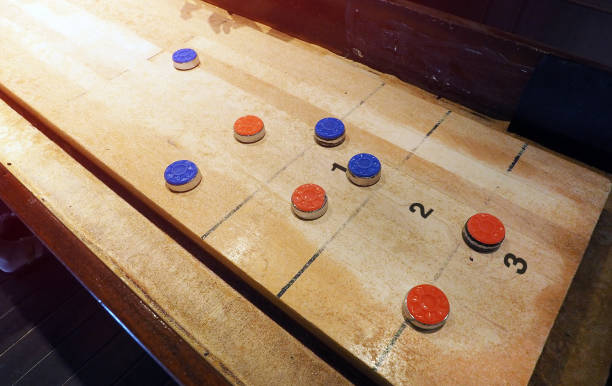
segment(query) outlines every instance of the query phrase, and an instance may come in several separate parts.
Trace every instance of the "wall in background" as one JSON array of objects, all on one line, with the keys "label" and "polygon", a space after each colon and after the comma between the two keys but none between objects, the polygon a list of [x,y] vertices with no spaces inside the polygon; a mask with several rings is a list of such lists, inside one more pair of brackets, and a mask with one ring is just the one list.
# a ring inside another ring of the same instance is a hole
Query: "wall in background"
[{"label": "wall in background", "polygon": [[471,20],[507,31],[550,46],[563,52],[599,63],[612,69],[612,52],[609,48],[612,40],[612,0],[464,0],[460,2],[453,0],[412,0],[413,2],[450,13]]}]

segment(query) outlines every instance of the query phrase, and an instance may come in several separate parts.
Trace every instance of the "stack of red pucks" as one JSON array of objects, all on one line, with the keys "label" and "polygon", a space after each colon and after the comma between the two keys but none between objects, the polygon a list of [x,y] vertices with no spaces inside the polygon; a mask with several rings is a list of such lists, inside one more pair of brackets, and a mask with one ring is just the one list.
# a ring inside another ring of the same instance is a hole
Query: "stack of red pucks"
[{"label": "stack of red pucks", "polygon": [[487,213],[478,213],[469,218],[463,229],[462,234],[464,240],[470,248],[478,252],[485,253],[491,253],[499,249],[505,237],[505,228],[503,224],[499,219],[492,215]]}]

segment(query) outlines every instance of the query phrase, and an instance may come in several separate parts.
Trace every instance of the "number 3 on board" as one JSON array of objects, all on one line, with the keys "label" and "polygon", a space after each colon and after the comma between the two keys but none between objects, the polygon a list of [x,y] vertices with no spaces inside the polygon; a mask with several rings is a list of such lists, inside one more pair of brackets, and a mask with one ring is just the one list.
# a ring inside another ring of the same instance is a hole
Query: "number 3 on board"
[{"label": "number 3 on board", "polygon": [[516,274],[523,274],[526,272],[527,268],[527,262],[523,259],[519,257],[518,259],[514,254],[508,253],[504,258],[504,263],[506,267],[510,267],[511,263],[515,266],[520,265],[520,268],[517,268]]}]

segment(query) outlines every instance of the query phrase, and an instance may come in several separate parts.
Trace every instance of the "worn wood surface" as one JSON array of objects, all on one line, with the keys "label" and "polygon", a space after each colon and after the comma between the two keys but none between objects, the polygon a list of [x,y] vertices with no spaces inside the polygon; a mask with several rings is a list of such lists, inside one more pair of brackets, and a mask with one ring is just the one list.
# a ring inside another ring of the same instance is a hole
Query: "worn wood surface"
[{"label": "worn wood surface", "polygon": [[[39,1],[17,2],[5,0],[0,15],[1,50],[13,53],[0,59],[0,84],[12,96],[142,200],[322,339],[374,377],[396,383],[442,383],[464,378],[476,382],[527,382],[608,195],[611,182],[594,173],[490,128],[500,123],[447,107],[430,94],[252,22],[198,2],[165,1],[137,2]],[[401,299],[409,287],[424,282],[434,283],[447,293],[453,313],[443,330],[426,335],[406,327],[401,314]],[[467,218],[478,211],[489,211],[503,220],[508,233],[501,250],[491,255],[474,254],[461,240],[461,229]],[[306,223],[292,216],[288,202],[294,187],[306,182],[317,182],[327,190],[330,207],[323,219]],[[378,155],[383,164],[383,177],[377,185],[365,189],[352,186],[341,172],[330,170],[334,162],[345,165],[351,155],[364,151]],[[196,189],[180,196],[166,190],[161,176],[167,163],[186,158],[197,162],[203,173],[203,183]],[[312,129],[317,120],[330,114],[345,119],[349,139],[338,148],[324,149],[313,144]],[[230,132],[234,119],[249,112],[260,115],[266,124],[266,139],[250,147],[237,143]],[[188,45],[199,52],[202,63],[195,71],[178,72],[171,66],[171,51]],[[508,252],[526,259],[529,268],[523,276],[503,263]],[[165,262],[155,271],[139,272],[134,278],[154,281],[176,270]],[[415,201],[435,211],[425,219],[408,209]],[[182,313],[198,304],[177,302],[164,311]],[[157,287],[141,290],[153,300],[168,295]],[[192,294],[197,291],[176,278],[172,288]],[[141,269],[134,258],[116,263],[123,269]],[[80,229],[88,239],[92,230]]]},{"label": "worn wood surface", "polygon": [[236,384],[282,384],[289,380],[305,384],[342,384],[348,381],[277,324],[110,189],[7,105],[0,103],[0,197],[25,219],[31,228],[107,308],[184,384],[221,383],[226,381]]}]

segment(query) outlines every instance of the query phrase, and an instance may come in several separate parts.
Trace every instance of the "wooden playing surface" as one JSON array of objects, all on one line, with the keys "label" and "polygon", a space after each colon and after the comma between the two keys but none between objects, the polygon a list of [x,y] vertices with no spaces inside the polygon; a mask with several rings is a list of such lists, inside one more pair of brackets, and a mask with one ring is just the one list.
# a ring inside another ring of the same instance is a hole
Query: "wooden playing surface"
[{"label": "wooden playing surface", "polygon": [[[246,299],[104,184],[7,105],[0,101],[0,162],[80,240],[132,291],[155,312],[155,322],[173,330],[199,353],[199,360],[206,362],[231,384],[265,385],[285,383],[287,379],[302,384],[343,384],[348,382],[341,375]],[[214,382],[214,376],[205,379],[186,363],[181,363],[174,375],[186,384],[201,384],[207,381]],[[96,287],[104,287],[104,291],[120,291],[115,284],[106,280],[104,276],[96,272],[96,283],[88,288],[102,301],[106,301]],[[136,338],[147,343],[147,337],[132,329]],[[128,320],[122,319],[122,325],[132,328]],[[171,357],[181,360],[179,353],[173,352]],[[156,329],[148,327],[146,333],[155,333]],[[146,347],[156,355],[156,347]],[[123,296],[124,307],[131,307]],[[119,312],[107,303],[116,316]],[[174,347],[171,342],[165,342],[167,347]],[[78,278],[87,285],[86,278]]]},{"label": "wooden playing surface", "polygon": [[[394,383],[526,383],[529,378],[609,192],[610,182],[597,174],[493,129],[503,125],[446,103],[425,92],[337,56],[201,2],[172,0],[138,1],[1,1],[0,6],[0,82],[3,88],[190,237],[327,342],[371,374]],[[451,306],[451,315],[443,329],[426,335],[405,324],[400,307],[404,295],[412,286],[431,282],[447,293]],[[506,239],[499,251],[486,256],[469,250],[460,236],[466,218],[482,210],[498,216],[506,225]],[[292,215],[289,202],[293,189],[308,181],[326,188],[330,210],[320,219],[306,223]],[[352,185],[334,163],[345,166],[352,155],[362,152],[374,153],[383,163],[381,182],[367,189]],[[163,172],[168,163],[187,158],[199,165],[204,181],[190,193],[175,194],[164,187]],[[313,125],[326,115],[342,118],[347,126],[347,139],[339,148],[322,148],[313,142]],[[231,126],[238,117],[254,113],[265,121],[267,136],[257,144],[245,145],[234,140]],[[172,68],[171,52],[186,46],[198,51],[202,65],[183,73]],[[174,307],[198,321],[197,309],[177,298]],[[177,273],[162,264],[157,270],[141,273],[152,279]],[[143,263],[144,254],[120,261],[127,268]],[[416,203],[432,213],[424,218]],[[512,265],[518,257],[527,263]],[[81,230],[98,234],[99,228]]]}]

